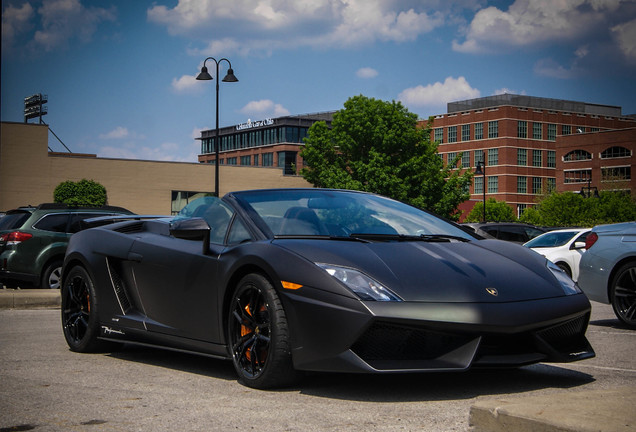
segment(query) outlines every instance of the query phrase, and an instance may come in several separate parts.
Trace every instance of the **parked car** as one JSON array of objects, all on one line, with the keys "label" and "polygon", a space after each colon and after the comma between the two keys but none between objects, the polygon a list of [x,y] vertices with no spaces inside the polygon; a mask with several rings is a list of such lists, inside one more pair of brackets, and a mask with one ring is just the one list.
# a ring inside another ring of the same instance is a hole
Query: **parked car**
[{"label": "parked car", "polygon": [[0,282],[8,286],[20,285],[47,288],[59,288],[63,260],[69,238],[84,227],[83,221],[88,218],[118,214],[133,214],[129,211],[119,207],[106,206],[97,208],[89,207],[70,207],[63,204],[42,204],[36,207],[26,206],[8,211],[0,221]]},{"label": "parked car", "polygon": [[632,328],[636,328],[636,222],[623,223],[597,226],[593,228],[586,241],[587,250],[583,255],[580,263],[578,284],[590,299],[602,303],[611,304],[617,317],[625,324]]},{"label": "parked car", "polygon": [[369,372],[376,373],[438,371],[463,371],[472,367],[520,366],[543,361],[570,362],[595,356],[585,337],[590,311],[589,300],[557,266],[527,248],[496,240],[480,240],[457,225],[426,212],[387,198],[361,192],[319,189],[282,189],[233,192],[222,198],[204,197],[189,203],[176,218],[127,220],[82,231],[72,236],[65,259],[62,290],[62,330],[71,351],[115,350],[120,342],[140,343],[231,359],[241,382],[255,388],[279,387],[294,381],[300,371]]},{"label": "parked car", "polygon": [[527,242],[523,246],[527,247],[541,254],[558,266],[575,281],[578,279],[579,268],[579,264],[581,257],[585,251],[585,241],[591,228],[578,228],[576,229],[565,229],[550,231],[546,233],[542,234]]},{"label": "parked car", "polygon": [[522,244],[547,231],[542,228],[527,224],[518,223],[492,222],[486,223],[464,223],[463,225],[473,230],[478,234],[486,238],[495,238],[500,240],[509,241]]}]

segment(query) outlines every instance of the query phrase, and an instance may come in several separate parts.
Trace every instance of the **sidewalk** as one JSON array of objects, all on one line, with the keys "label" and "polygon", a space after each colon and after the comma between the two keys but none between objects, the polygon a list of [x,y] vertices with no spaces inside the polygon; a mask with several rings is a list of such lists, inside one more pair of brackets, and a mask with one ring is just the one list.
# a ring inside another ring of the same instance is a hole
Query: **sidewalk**
[{"label": "sidewalk", "polygon": [[[607,390],[579,390],[559,392],[551,395],[531,396],[513,396],[497,399],[489,397],[479,397],[470,410],[469,424],[471,432],[627,432],[636,430],[636,389],[632,387],[621,387]],[[60,294],[58,290],[33,289],[18,290],[7,289],[0,289],[0,309],[60,308]]]}]

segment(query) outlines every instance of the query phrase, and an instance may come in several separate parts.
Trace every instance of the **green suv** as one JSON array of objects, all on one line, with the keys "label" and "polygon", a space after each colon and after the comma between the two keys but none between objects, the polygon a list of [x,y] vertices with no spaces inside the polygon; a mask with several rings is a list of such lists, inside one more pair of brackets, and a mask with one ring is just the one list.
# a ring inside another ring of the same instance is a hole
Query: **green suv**
[{"label": "green suv", "polygon": [[102,216],[129,215],[134,213],[120,207],[105,206],[101,207],[73,207],[62,204],[42,204],[37,207],[22,207],[8,211],[0,220],[0,283],[9,286],[53,288],[59,288],[63,259],[71,235],[87,227],[85,220]]}]

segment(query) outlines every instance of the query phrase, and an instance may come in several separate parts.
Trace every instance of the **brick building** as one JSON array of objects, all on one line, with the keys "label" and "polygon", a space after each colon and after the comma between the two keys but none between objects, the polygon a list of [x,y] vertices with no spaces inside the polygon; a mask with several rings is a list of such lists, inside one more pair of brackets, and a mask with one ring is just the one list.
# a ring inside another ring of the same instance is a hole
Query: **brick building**
[{"label": "brick building", "polygon": [[[562,100],[505,94],[501,95],[449,103],[447,113],[433,117],[433,127],[431,139],[439,143],[439,153],[445,162],[450,162],[461,154],[457,165],[459,169],[475,169],[479,161],[485,164],[485,176],[475,176],[470,199],[461,209],[468,212],[475,203],[482,200],[485,177],[486,196],[511,204],[519,215],[544,192],[551,190],[580,190],[582,185],[588,186],[586,177],[572,179],[573,173],[566,178],[564,173],[590,168],[594,179],[600,178],[603,168],[607,178],[610,174],[631,181],[631,168],[634,142],[633,136],[607,132],[636,127],[636,119],[622,115],[620,107]],[[600,155],[578,166],[563,158],[572,150],[586,151]],[[607,162],[615,156],[608,157],[614,151],[618,152],[621,167],[610,172]],[[605,150],[615,147],[612,141],[619,138],[632,142],[619,147],[626,150]],[[588,166],[590,161],[597,163],[597,174]],[[594,151],[583,148],[594,143]]]}]

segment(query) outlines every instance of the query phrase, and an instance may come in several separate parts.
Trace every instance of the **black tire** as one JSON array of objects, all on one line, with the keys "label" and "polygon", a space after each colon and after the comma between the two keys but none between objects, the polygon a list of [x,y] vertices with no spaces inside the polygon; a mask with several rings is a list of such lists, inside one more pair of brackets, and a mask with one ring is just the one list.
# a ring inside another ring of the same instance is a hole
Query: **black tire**
[{"label": "black tire", "polygon": [[61,291],[61,311],[63,332],[67,343],[72,351],[79,352],[95,352],[107,350],[109,343],[98,339],[99,333],[98,305],[94,283],[86,270],[80,266],[74,266],[65,278]]},{"label": "black tire", "polygon": [[636,328],[636,262],[631,262],[622,265],[613,277],[610,288],[610,299],[615,313],[619,320],[631,328]]},{"label": "black tire", "polygon": [[60,260],[56,260],[47,265],[42,275],[40,286],[41,288],[50,289],[59,289],[61,285],[62,267],[64,263]]},{"label": "black tire", "polygon": [[260,274],[249,274],[242,279],[233,295],[229,308],[228,337],[230,353],[240,382],[249,387],[260,389],[292,385],[298,378],[298,373],[293,369],[289,331],[285,314],[280,300],[271,283]]},{"label": "black tire", "polygon": [[572,277],[572,272],[568,264],[567,264],[563,262],[560,262],[556,263],[558,267],[562,269],[571,279]]}]

